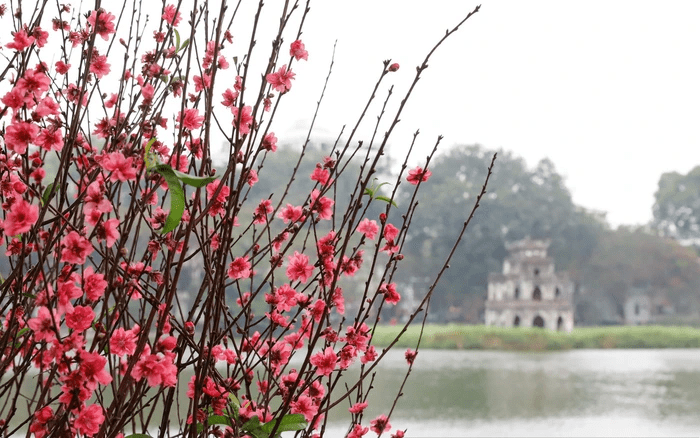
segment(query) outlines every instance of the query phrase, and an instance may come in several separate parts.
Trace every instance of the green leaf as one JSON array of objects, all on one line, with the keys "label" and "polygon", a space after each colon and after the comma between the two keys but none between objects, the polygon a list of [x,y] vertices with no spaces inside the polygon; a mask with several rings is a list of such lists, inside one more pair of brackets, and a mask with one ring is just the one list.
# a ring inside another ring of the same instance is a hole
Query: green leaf
[{"label": "green leaf", "polygon": [[[308,424],[302,414],[288,414],[283,417],[276,431],[278,433],[289,431],[296,431],[306,429]],[[274,420],[267,423],[262,426],[262,430],[269,434],[272,430],[277,420]]]},{"label": "green leaf", "polygon": [[179,51],[180,43],[180,37],[179,32],[175,29],[173,29],[174,33],[175,33],[176,41],[175,45],[176,49],[176,51]]},{"label": "green leaf", "polygon": [[150,435],[137,433],[138,434],[132,434],[125,437],[126,438],[152,438]]},{"label": "green leaf", "polygon": [[173,169],[170,165],[164,164],[157,164],[152,167],[153,170],[163,176],[168,186],[170,193],[170,211],[163,228],[160,234],[166,234],[176,228],[181,222],[185,204],[185,193],[181,183],[199,188],[215,180],[218,177],[198,177],[183,173]]},{"label": "green leaf", "polygon": [[179,52],[183,50],[187,47],[189,43],[189,39],[186,39],[183,43],[179,50],[177,51]]},{"label": "green leaf", "polygon": [[388,203],[391,203],[393,206],[398,207],[398,205],[391,199],[387,197],[383,196],[378,196],[373,199],[384,201]]},{"label": "green leaf", "polygon": [[248,431],[251,434],[256,438],[270,438],[268,433],[264,432],[260,427],[256,428],[256,429]]},{"label": "green leaf", "polygon": [[144,148],[144,155],[147,156],[150,151],[150,149],[155,142],[157,138],[153,137],[147,143]]},{"label": "green leaf", "polygon": [[269,438],[269,432],[264,431],[261,426],[260,420],[256,415],[246,422],[241,426],[242,430],[243,430],[252,435],[256,438]]},{"label": "green leaf", "polygon": [[389,202],[396,206],[394,202],[389,200],[387,197],[381,196],[375,196],[376,194],[382,186],[389,184],[388,182],[384,182],[377,185],[375,184],[378,178],[374,178],[373,181],[372,186],[368,188],[365,188],[364,193],[365,195],[369,195],[371,199],[378,199],[386,201],[384,202]]},{"label": "green leaf", "polygon": [[386,182],[379,184],[376,188],[376,190],[378,190],[383,186],[389,184],[388,182]]},{"label": "green leaf", "polygon": [[[25,327],[18,331],[18,332],[15,337],[15,340],[23,336],[25,333],[29,331],[29,327]],[[17,342],[13,345],[15,345],[15,348],[17,348],[21,347],[22,342]]]},{"label": "green leaf", "polygon": [[266,423],[260,427],[260,430],[269,436],[269,435],[273,428],[276,422],[277,421],[273,420],[267,423]]},{"label": "green leaf", "polygon": [[27,327],[25,327],[18,331],[15,337],[17,338],[22,336],[29,331],[29,328]]},{"label": "green leaf", "polygon": [[253,429],[259,428],[260,426],[260,422],[259,417],[255,416],[246,421],[241,427],[245,430],[251,431]]},{"label": "green leaf", "polygon": [[209,425],[223,425],[231,427],[233,426],[231,419],[225,416],[221,415],[211,415],[213,416],[209,416],[207,420]]},{"label": "green leaf", "polygon": [[152,169],[157,166],[158,160],[154,153],[150,151],[152,145],[155,143],[156,139],[157,138],[153,137],[147,143],[144,147],[144,161],[146,165],[146,169],[148,170]]},{"label": "green leaf", "polygon": [[160,174],[165,180],[168,186],[170,193],[170,211],[163,228],[160,234],[166,234],[176,228],[180,223],[184,212],[185,202],[185,193],[175,172],[168,164],[160,164],[154,167],[154,171]]},{"label": "green leaf", "polygon": [[210,183],[218,178],[218,176],[200,177],[196,176],[192,176],[188,174],[180,172],[176,170],[172,169],[177,178],[185,184],[195,187],[200,188]]},{"label": "green leaf", "polygon": [[43,193],[42,196],[42,205],[46,205],[50,200],[50,196],[53,189],[54,183],[50,183],[46,188]]},{"label": "green leaf", "polygon": [[237,412],[240,408],[240,403],[236,396],[232,393],[230,394],[229,395],[229,401],[236,409]]}]

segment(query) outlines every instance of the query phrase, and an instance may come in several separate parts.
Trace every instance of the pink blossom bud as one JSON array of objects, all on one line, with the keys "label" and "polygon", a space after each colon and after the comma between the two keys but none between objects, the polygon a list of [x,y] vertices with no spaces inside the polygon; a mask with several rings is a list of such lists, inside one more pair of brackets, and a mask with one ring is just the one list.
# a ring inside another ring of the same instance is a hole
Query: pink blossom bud
[{"label": "pink blossom bud", "polygon": [[185,323],[185,329],[187,333],[191,335],[194,334],[195,328],[193,322],[189,321],[188,321],[186,322]]}]

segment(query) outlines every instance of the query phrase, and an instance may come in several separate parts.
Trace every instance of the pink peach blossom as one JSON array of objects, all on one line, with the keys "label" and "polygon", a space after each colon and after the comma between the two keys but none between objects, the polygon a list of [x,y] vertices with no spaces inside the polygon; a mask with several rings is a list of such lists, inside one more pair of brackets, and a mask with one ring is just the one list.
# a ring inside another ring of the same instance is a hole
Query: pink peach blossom
[{"label": "pink peach blossom", "polygon": [[116,30],[114,22],[115,16],[112,14],[103,10],[98,11],[92,11],[90,16],[88,18],[88,22],[93,28],[95,33],[99,34],[103,40],[108,41],[109,39],[109,35],[115,33]]},{"label": "pink peach blossom", "polygon": [[229,266],[227,273],[228,277],[234,279],[248,278],[251,274],[251,264],[248,256],[236,258]]},{"label": "pink peach blossom", "polygon": [[121,327],[115,330],[110,338],[110,348],[109,352],[118,356],[133,355],[137,345],[136,344],[137,339],[135,333],[131,330],[126,330]]},{"label": "pink peach blossom", "polygon": [[194,108],[188,108],[183,111],[179,113],[178,120],[182,125],[182,126],[190,131],[201,128],[205,117],[200,115],[198,109]]},{"label": "pink peach blossom", "polygon": [[313,272],[314,267],[309,262],[309,257],[296,251],[295,250],[294,255],[288,257],[289,259],[289,264],[286,273],[287,277],[292,281],[299,281],[306,283]]},{"label": "pink peach blossom", "polygon": [[312,356],[310,360],[311,364],[316,367],[316,374],[323,376],[328,376],[332,373],[335,368],[337,361],[338,357],[334,351],[332,347],[327,347],[323,352],[319,352]]},{"label": "pink peach blossom", "polygon": [[163,11],[162,19],[173,26],[178,26],[181,20],[181,14],[174,5],[170,4],[166,6]]},{"label": "pink peach blossom", "polygon": [[277,72],[268,74],[266,77],[267,82],[270,83],[275,90],[281,93],[284,93],[290,90],[291,86],[291,80],[294,80],[295,74],[291,70],[287,70],[287,66],[285,63]]},{"label": "pink peach blossom", "polygon": [[379,230],[379,226],[375,220],[371,220],[367,218],[365,218],[358,224],[357,231],[363,234],[368,239],[373,240],[376,236]]},{"label": "pink peach blossom", "polygon": [[61,242],[63,248],[61,252],[61,262],[80,264],[84,264],[87,257],[93,251],[93,247],[90,242],[75,231],[71,231]]},{"label": "pink peach blossom", "polygon": [[407,181],[412,184],[417,185],[420,181],[424,182],[428,180],[433,173],[429,170],[425,169],[424,171],[422,167],[417,167],[414,169],[410,170],[407,177]]},{"label": "pink peach blossom", "polygon": [[374,433],[380,434],[391,429],[391,424],[390,426],[389,420],[387,416],[382,414],[380,415],[370,422],[370,428]]},{"label": "pink peach blossom", "polygon": [[132,157],[127,158],[120,152],[107,153],[102,159],[101,165],[105,171],[111,172],[109,177],[110,181],[119,181],[124,182],[136,179],[136,169],[132,166],[133,161]]},{"label": "pink peach blossom", "polygon": [[29,231],[38,219],[39,213],[39,207],[31,204],[24,199],[20,199],[12,204],[3,224],[5,236],[6,235],[10,237]]},{"label": "pink peach blossom", "polygon": [[81,410],[75,421],[74,425],[79,433],[86,435],[94,435],[98,433],[101,425],[102,425],[105,419],[102,407],[96,404],[93,404]]},{"label": "pink peach blossom", "polygon": [[305,46],[301,40],[297,40],[292,42],[290,46],[290,56],[293,56],[297,60],[308,60],[308,51],[305,50]]},{"label": "pink peach blossom", "polygon": [[278,140],[274,133],[270,132],[271,133],[266,134],[263,140],[261,147],[266,150],[273,152],[277,151],[277,142]]},{"label": "pink peach blossom", "polygon": [[72,311],[67,313],[65,321],[67,326],[72,329],[80,332],[85,330],[89,328],[92,324],[95,318],[95,314],[91,307],[83,306],[75,306]]},{"label": "pink peach blossom", "polygon": [[4,140],[9,149],[18,154],[24,154],[26,151],[29,144],[34,142],[39,133],[39,127],[35,124],[31,122],[25,122],[20,121],[12,123],[6,127]]},{"label": "pink peach blossom", "polygon": [[22,51],[33,44],[35,41],[34,37],[28,35],[26,29],[22,29],[14,33],[13,42],[6,44],[6,47],[12,49],[19,51]]}]

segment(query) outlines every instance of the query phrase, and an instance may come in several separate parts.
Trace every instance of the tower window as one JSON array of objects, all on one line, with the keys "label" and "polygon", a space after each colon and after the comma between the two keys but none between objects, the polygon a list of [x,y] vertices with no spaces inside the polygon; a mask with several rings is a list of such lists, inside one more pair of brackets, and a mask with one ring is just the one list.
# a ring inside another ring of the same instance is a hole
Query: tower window
[{"label": "tower window", "polygon": [[541,290],[540,290],[539,286],[535,286],[535,288],[533,292],[532,299],[536,301],[540,301],[542,298]]}]

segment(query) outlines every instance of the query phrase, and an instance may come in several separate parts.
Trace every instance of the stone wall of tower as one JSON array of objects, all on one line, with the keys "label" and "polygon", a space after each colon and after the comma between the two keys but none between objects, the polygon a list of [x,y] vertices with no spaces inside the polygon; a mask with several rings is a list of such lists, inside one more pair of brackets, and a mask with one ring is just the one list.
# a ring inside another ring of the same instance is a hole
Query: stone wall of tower
[{"label": "stone wall of tower", "polygon": [[502,273],[491,273],[489,277],[485,315],[485,324],[508,327],[518,326],[529,327],[537,326],[554,330],[563,330],[568,332],[573,329],[573,284],[565,273],[556,272],[554,262],[547,254],[548,241],[525,239],[505,245],[511,254],[504,260]]}]

